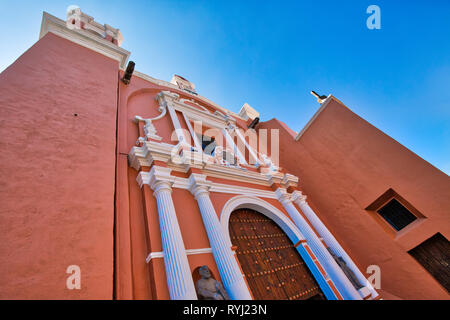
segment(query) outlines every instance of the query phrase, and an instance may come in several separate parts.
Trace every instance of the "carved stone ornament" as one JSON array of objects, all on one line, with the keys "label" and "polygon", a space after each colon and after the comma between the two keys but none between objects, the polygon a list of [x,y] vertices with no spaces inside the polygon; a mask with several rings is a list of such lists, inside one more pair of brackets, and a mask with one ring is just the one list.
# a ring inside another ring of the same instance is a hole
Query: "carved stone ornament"
[{"label": "carved stone ornament", "polygon": [[[137,115],[135,116],[134,121],[135,123],[139,123],[141,121],[145,123],[144,128],[144,132],[147,139],[162,140],[162,137],[161,137],[157,135],[157,131],[152,122],[153,121],[158,120],[165,116],[167,110],[165,105],[158,107],[158,111],[162,113],[156,117],[147,119],[145,119]],[[141,137],[140,136],[136,142],[138,146],[144,139]]]}]

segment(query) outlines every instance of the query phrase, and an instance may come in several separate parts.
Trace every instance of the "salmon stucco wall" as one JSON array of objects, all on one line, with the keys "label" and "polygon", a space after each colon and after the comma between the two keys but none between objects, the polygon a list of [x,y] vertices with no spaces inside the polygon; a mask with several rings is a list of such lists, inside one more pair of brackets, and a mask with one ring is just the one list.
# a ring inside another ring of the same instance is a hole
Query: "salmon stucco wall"
[{"label": "salmon stucco wall", "polygon": [[[118,62],[53,34],[49,32],[0,75],[0,146],[1,150],[0,169],[0,251],[3,261],[0,265],[0,299],[113,299],[113,232]],[[69,265],[78,265],[81,269],[81,290],[66,289],[66,270]]]},{"label": "salmon stucco wall", "polygon": [[[449,239],[450,180],[448,176],[355,114],[334,97],[296,142],[293,135],[276,119],[260,124],[258,128],[276,128],[280,130],[280,164],[289,172],[298,176],[300,180],[300,187],[308,197],[308,201],[326,225],[364,273],[370,264],[381,267],[381,293],[386,298],[415,299],[448,299],[448,292],[407,252],[438,232]],[[391,188],[426,217],[398,233],[388,232],[366,208]]]}]

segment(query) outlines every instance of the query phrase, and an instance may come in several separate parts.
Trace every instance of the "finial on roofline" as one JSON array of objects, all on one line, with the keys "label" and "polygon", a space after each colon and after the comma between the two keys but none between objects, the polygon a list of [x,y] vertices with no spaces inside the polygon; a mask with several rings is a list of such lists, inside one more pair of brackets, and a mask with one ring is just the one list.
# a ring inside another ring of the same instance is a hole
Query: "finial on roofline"
[{"label": "finial on roofline", "polygon": [[102,25],[95,21],[94,18],[86,14],[81,11],[80,7],[74,5],[70,5],[67,9],[67,13],[66,24],[68,28],[72,30],[76,29],[81,30],[85,30],[97,35],[108,41],[109,41],[120,47],[123,41],[123,37],[119,29],[114,28],[107,24]]}]

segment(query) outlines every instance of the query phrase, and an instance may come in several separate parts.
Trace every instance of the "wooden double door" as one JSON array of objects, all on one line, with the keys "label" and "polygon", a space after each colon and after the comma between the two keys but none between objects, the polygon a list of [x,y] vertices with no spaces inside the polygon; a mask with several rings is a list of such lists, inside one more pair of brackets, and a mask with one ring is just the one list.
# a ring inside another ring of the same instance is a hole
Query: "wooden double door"
[{"label": "wooden double door", "polygon": [[450,243],[442,234],[438,233],[410,251],[408,252],[433,276],[450,294]]},{"label": "wooden double door", "polygon": [[292,300],[321,299],[325,298],[318,284],[305,263],[284,231],[269,218],[251,209],[239,209],[232,213],[230,219],[230,235],[233,246],[237,246],[236,253],[253,295],[256,300]]}]

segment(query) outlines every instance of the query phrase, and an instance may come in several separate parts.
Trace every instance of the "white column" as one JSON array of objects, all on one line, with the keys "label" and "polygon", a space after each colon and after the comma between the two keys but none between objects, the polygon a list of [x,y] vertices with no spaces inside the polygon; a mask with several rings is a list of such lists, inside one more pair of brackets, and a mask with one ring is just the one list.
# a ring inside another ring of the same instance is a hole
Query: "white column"
[{"label": "white column", "polygon": [[227,241],[215,210],[209,196],[209,186],[205,175],[197,174],[191,174],[189,179],[191,184],[190,190],[197,201],[202,217],[203,221],[210,243],[212,251],[214,257],[224,286],[228,294],[232,300],[252,300],[251,296],[233,252],[229,246],[229,242]]},{"label": "white column", "polygon": [[195,147],[196,147],[198,152],[201,153],[203,152],[202,147],[202,145],[197,136],[188,118],[184,112],[183,115],[183,116],[190,133],[194,142]]},{"label": "white column", "polygon": [[170,169],[161,167],[154,166],[150,172],[150,178],[149,185],[154,190],[153,194],[156,198],[161,234],[165,268],[170,296],[172,300],[197,300],[196,290],[193,281],[189,264],[186,253],[171,194],[172,191],[170,178]]},{"label": "white column", "polygon": [[319,262],[330,277],[345,300],[360,300],[361,296],[351,283],[339,266],[309,225],[294,206],[289,194],[287,193],[285,189],[278,188],[276,191],[276,195],[305,238],[312,251],[316,256]]},{"label": "white column", "polygon": [[239,159],[241,163],[246,164],[247,164],[245,158],[235,144],[233,138],[232,138],[227,130],[228,129],[222,129],[222,131],[224,135],[229,146],[232,147],[233,151],[235,154]]},{"label": "white column", "polygon": [[[306,201],[306,196],[299,191],[294,191],[292,194],[292,199],[298,206],[312,225],[328,246],[336,255],[342,257],[346,263],[349,268],[354,273],[361,285],[366,286],[373,298],[379,295],[373,287],[361,272],[359,269],[327,228],[316,214],[311,208]],[[366,292],[359,290],[364,299],[367,294]]]},{"label": "white column", "polygon": [[[248,144],[245,138],[241,133],[239,129],[240,128],[235,128],[235,133],[236,131],[237,135],[239,138],[244,144],[249,151],[249,154],[254,158],[255,162],[255,164],[260,164],[260,161],[257,155],[254,151],[252,147]],[[256,133],[255,134],[256,136]]]},{"label": "white column", "polygon": [[181,144],[182,145],[191,147],[187,140],[176,113],[176,111],[168,102],[167,106],[167,110],[169,111],[169,114],[173,123],[176,135],[178,140]]}]

